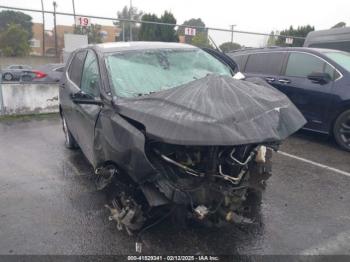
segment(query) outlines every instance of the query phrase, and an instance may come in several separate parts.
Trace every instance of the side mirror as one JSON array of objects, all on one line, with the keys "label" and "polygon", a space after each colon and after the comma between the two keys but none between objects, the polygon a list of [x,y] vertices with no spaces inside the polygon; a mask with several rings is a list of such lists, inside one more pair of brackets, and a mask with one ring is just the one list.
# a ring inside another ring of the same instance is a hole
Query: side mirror
[{"label": "side mirror", "polygon": [[96,98],[90,95],[86,94],[82,92],[77,92],[79,93],[76,93],[71,96],[73,103],[80,104],[85,104],[94,105],[103,106],[103,103],[101,99],[100,98]]},{"label": "side mirror", "polygon": [[331,81],[331,76],[327,73],[320,73],[314,72],[307,76],[308,79],[315,83],[324,84],[325,84]]}]

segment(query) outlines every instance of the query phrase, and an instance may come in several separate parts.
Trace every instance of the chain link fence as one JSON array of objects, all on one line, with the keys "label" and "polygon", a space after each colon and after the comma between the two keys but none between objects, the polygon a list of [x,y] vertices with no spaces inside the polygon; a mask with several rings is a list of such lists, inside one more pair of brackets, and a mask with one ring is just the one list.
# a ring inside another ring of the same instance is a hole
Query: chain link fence
[{"label": "chain link fence", "polygon": [[[33,18],[32,30],[33,34],[29,40],[30,45],[29,56],[25,57],[17,56],[6,57],[6,53],[1,49],[1,58],[0,67],[3,68],[11,64],[29,64],[34,67],[43,64],[64,62],[69,53],[75,48],[86,43],[90,44],[94,43],[124,41],[138,41],[142,40],[153,41],[176,41],[195,45],[201,47],[207,47],[219,49],[225,52],[243,48],[260,48],[269,46],[288,45],[296,41],[304,41],[304,38],[300,37],[273,35],[266,33],[250,32],[235,30],[233,26],[230,28],[219,28],[192,26],[141,20],[125,19],[119,19],[111,17],[105,17],[49,11],[22,8],[18,8],[7,6],[0,6],[0,11],[7,10],[23,12]],[[169,37],[169,32],[174,35]]]}]

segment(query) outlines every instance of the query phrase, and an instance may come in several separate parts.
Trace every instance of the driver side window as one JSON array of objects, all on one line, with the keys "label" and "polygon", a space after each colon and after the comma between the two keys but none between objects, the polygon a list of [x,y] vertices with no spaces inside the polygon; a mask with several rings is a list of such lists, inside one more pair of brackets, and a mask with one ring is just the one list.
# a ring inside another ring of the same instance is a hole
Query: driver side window
[{"label": "driver side window", "polygon": [[100,83],[99,70],[96,56],[93,51],[89,50],[86,57],[84,65],[83,70],[80,88],[83,92],[92,96],[95,97],[99,96],[100,93],[99,88]]}]

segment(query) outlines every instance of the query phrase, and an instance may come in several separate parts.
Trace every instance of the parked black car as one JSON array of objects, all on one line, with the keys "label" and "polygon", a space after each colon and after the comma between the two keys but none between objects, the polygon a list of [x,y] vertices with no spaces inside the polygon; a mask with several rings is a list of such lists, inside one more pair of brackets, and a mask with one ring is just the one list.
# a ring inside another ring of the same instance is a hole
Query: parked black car
[{"label": "parked black car", "polygon": [[164,218],[172,213],[184,221],[188,216],[210,224],[217,224],[224,221],[241,223],[250,221],[247,212],[252,209],[251,195],[258,195],[264,187],[265,180],[271,175],[271,157],[281,141],[304,125],[305,121],[301,114],[285,95],[269,86],[257,85],[251,82],[233,79],[232,74],[235,69],[201,49],[188,45],[174,43],[130,42],[101,44],[77,50],[72,53],[60,83],[59,97],[61,114],[67,147],[72,148],[79,146],[95,170],[98,189],[108,188],[110,195],[107,207],[111,212],[110,219],[118,222],[118,228],[124,228],[129,232],[139,229],[154,217]]},{"label": "parked black car", "polygon": [[328,49],[298,48],[264,48],[260,49],[247,49],[227,54],[239,64],[241,70],[246,77],[259,77],[265,80],[270,84],[287,95],[303,114],[308,122],[303,128],[335,136],[334,137],[338,144],[344,149],[350,151],[350,53]]}]

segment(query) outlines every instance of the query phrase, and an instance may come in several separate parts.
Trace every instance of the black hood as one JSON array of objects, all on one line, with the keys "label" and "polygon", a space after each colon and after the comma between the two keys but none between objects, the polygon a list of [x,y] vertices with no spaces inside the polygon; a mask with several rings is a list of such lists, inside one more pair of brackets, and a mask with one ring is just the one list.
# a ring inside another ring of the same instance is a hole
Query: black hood
[{"label": "black hood", "polygon": [[121,115],[134,120],[144,125],[148,136],[157,140],[172,144],[185,145],[234,145],[278,141],[282,140],[302,127],[306,122],[302,115],[285,95],[270,86],[256,84],[248,81],[236,80],[228,76],[210,75],[204,78],[199,79],[178,87],[137,98],[125,99],[118,99],[116,103]]}]

